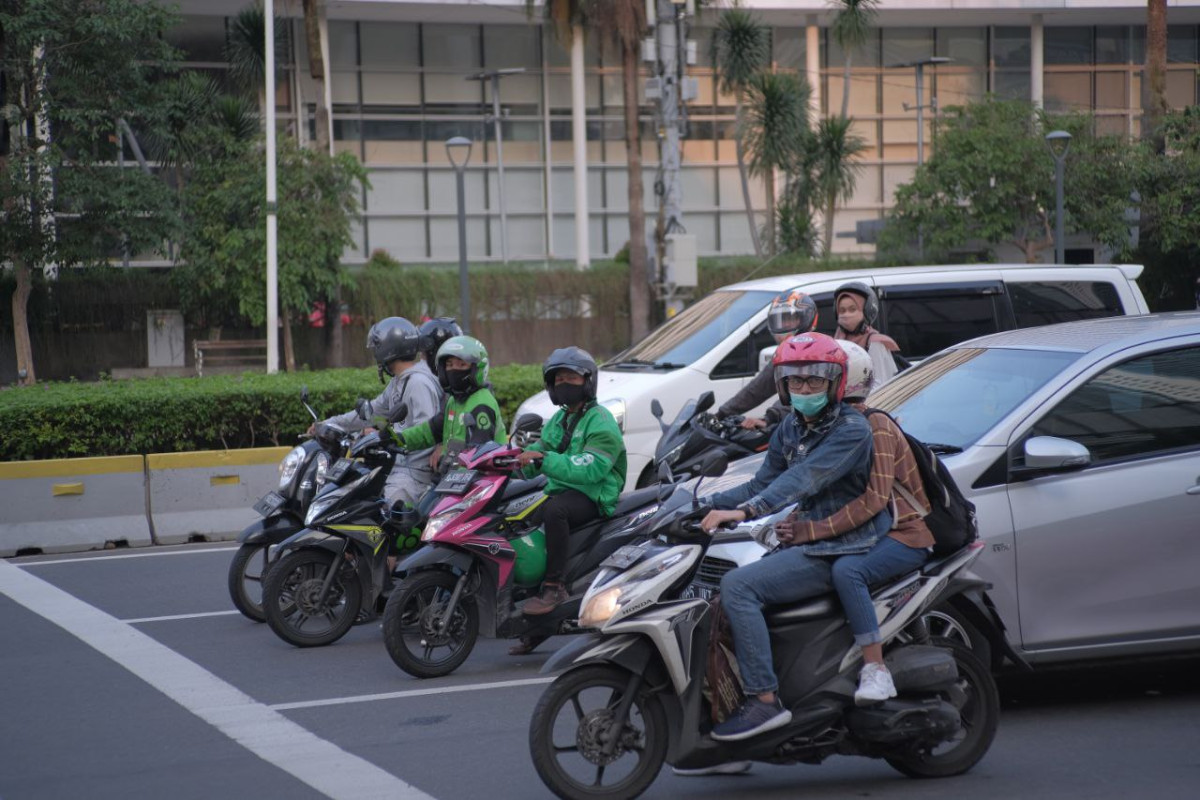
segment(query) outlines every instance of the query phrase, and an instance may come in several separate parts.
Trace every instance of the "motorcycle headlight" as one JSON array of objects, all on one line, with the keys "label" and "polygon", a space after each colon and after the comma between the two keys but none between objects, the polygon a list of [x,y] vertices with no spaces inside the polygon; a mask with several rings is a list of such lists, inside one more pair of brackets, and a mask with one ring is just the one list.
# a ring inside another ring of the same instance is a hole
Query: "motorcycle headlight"
[{"label": "motorcycle headlight", "polygon": [[330,498],[320,499],[314,502],[309,506],[305,518],[305,525],[308,526],[313,524],[319,518],[341,498],[331,497]]},{"label": "motorcycle headlight", "polygon": [[626,404],[624,399],[617,398],[604,401],[601,404],[612,413],[622,434],[625,432],[626,409]]},{"label": "motorcycle headlight", "polygon": [[426,542],[431,540],[464,511],[473,505],[485,494],[491,490],[491,485],[485,483],[474,488],[453,505],[441,512],[430,517],[421,534],[421,541]]},{"label": "motorcycle headlight", "polygon": [[674,548],[635,566],[619,578],[619,584],[605,589],[585,597],[579,620],[580,627],[589,628],[600,628],[609,622],[622,608],[630,606],[642,599],[644,592],[638,591],[646,582],[658,577],[664,572],[680,563],[690,551],[700,549],[693,546],[689,548]]},{"label": "motorcycle headlight", "polygon": [[687,443],[686,439],[674,447],[664,455],[663,462],[669,465],[674,465],[678,460],[683,450]]},{"label": "motorcycle headlight", "polygon": [[316,455],[315,485],[318,490],[325,485],[327,478],[327,474],[331,461],[330,457],[326,452],[322,451]]},{"label": "motorcycle headlight", "polygon": [[284,491],[289,489],[296,475],[304,460],[305,452],[303,447],[297,446],[290,451],[281,462],[279,466],[280,477],[279,482],[279,490]]},{"label": "motorcycle headlight", "polygon": [[621,587],[612,587],[601,592],[590,598],[582,610],[579,620],[580,627],[593,628],[599,628],[609,621],[620,607],[618,602],[622,592]]}]

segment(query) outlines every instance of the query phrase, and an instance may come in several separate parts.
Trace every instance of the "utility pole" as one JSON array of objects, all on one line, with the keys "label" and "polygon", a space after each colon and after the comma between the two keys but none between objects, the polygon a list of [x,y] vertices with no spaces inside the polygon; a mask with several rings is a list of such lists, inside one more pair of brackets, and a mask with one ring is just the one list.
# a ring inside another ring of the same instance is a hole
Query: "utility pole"
[{"label": "utility pole", "polygon": [[504,190],[504,172],[502,142],[502,113],[500,101],[500,80],[504,77],[525,72],[525,68],[521,67],[485,71],[468,76],[465,80],[477,80],[481,82],[490,82],[491,88],[492,112],[490,116],[485,117],[485,122],[492,122],[494,127],[494,136],[497,160],[497,187],[500,224],[501,253],[503,262],[508,263],[509,258],[507,236],[507,226]]}]

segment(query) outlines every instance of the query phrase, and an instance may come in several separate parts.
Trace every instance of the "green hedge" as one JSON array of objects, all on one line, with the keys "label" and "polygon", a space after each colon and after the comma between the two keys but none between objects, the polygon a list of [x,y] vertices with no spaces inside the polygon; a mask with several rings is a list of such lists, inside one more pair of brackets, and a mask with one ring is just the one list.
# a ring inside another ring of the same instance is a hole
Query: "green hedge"
[{"label": "green hedge", "polygon": [[[301,386],[308,386],[311,406],[323,417],[349,410],[358,397],[374,397],[381,389],[374,370],[345,369],[273,375],[251,374],[197,378],[168,378],[90,383],[50,383],[0,391],[0,461],[249,448],[294,444],[312,420],[299,401]],[[542,389],[539,365],[510,365],[491,369],[491,378],[504,415],[509,424],[521,401]]]}]

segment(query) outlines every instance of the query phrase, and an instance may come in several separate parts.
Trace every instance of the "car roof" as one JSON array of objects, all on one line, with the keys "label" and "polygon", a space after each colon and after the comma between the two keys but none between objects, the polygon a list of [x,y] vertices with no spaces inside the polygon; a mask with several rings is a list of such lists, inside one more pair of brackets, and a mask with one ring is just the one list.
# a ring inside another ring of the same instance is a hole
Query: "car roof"
[{"label": "car roof", "polygon": [[1143,266],[1134,264],[1104,264],[1063,266],[1057,265],[1014,263],[1010,264],[972,264],[929,266],[922,265],[884,268],[866,268],[846,270],[817,271],[775,276],[741,282],[721,287],[721,290],[738,291],[768,291],[778,293],[816,281],[827,281],[876,280],[890,276],[919,275],[933,275],[945,273],[957,273],[967,278],[972,273],[993,273],[997,271],[1061,269],[1118,269],[1130,279],[1136,279],[1143,270]]},{"label": "car roof", "polygon": [[1200,334],[1200,310],[1157,314],[1117,316],[1003,331],[956,344],[950,349],[967,348],[995,348],[1040,349],[1085,353],[1103,350],[1117,351],[1139,343],[1195,334]]}]

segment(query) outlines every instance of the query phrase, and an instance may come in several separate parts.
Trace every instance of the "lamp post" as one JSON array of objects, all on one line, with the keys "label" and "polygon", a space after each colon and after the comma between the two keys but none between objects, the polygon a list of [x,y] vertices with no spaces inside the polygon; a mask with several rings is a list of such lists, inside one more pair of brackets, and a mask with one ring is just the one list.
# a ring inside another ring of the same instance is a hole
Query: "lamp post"
[{"label": "lamp post", "polygon": [[492,112],[488,121],[493,122],[497,161],[497,186],[500,221],[501,255],[504,263],[508,263],[508,253],[506,211],[504,191],[504,173],[501,124],[500,85],[501,78],[526,72],[524,67],[484,71],[466,77],[466,80],[476,80],[491,83]]},{"label": "lamp post", "polygon": [[[922,165],[924,160],[924,129],[923,74],[925,65],[935,65],[949,63],[953,61],[950,57],[933,57],[892,65],[888,68],[904,68],[915,67],[916,83],[917,141],[917,157],[918,167]],[[918,251],[919,257],[923,257],[923,232],[918,230]],[[907,103],[904,110],[908,110]]]},{"label": "lamp post", "polygon": [[464,333],[469,333],[470,323],[470,305],[468,287],[468,279],[465,200],[465,168],[469,160],[472,146],[471,140],[457,135],[446,141],[445,145],[448,157],[456,172],[457,211],[460,291],[460,300],[459,321]]},{"label": "lamp post", "polygon": [[1064,249],[1065,245],[1064,232],[1064,163],[1070,144],[1071,134],[1062,130],[1057,130],[1046,134],[1045,139],[1055,162],[1056,200],[1055,257],[1055,264],[1064,264],[1065,258]]}]

